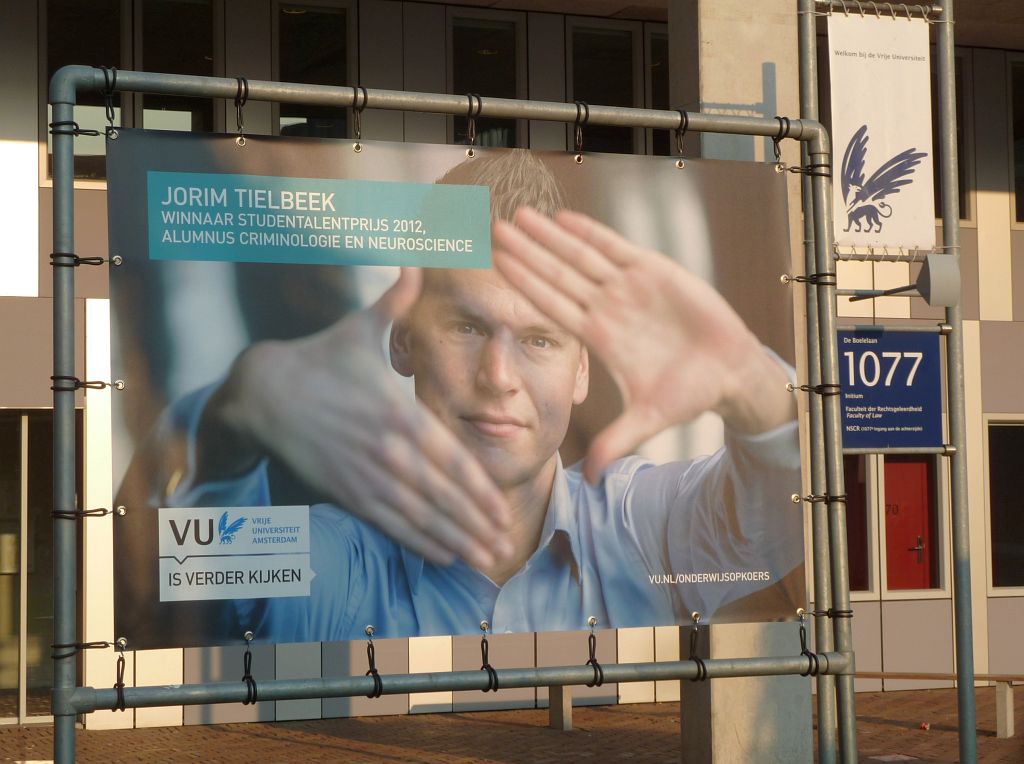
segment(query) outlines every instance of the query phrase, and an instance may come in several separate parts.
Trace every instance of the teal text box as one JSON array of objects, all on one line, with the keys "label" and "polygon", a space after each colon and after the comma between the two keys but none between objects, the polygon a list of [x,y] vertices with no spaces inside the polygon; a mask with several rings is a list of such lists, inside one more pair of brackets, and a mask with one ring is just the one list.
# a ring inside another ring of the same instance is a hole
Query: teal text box
[{"label": "teal text box", "polygon": [[488,268],[491,262],[489,189],[483,186],[226,174],[149,171],[147,175],[149,255],[150,259],[309,264],[410,266],[456,268]]}]

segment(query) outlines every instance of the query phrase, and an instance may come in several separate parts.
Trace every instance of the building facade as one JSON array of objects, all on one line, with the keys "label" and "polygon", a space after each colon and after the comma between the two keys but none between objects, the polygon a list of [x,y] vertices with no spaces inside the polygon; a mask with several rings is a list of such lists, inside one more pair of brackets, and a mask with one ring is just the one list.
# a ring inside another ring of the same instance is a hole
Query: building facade
[{"label": "building facade", "polygon": [[[798,114],[796,3],[680,0],[536,0],[486,0],[451,4],[394,0],[18,0],[0,7],[0,160],[5,171],[0,183],[0,696],[0,718],[13,724],[47,720],[49,704],[52,610],[50,377],[52,196],[46,96],[48,77],[63,64],[76,63],[152,71],[544,100],[713,111],[769,117]],[[958,7],[957,94],[973,605],[976,672],[1024,673],[1013,627],[1024,619],[1024,515],[1020,511],[1024,452],[1024,224],[1024,11],[1008,0],[985,0]],[[849,456],[846,460],[855,642],[858,668],[877,671],[950,671],[954,670],[948,472],[944,457]],[[546,688],[386,697],[262,702],[252,706],[180,707],[92,713],[88,727],[141,726],[544,705]],[[241,677],[243,647],[129,652],[127,682],[142,685],[228,680]],[[234,131],[236,112],[232,102],[124,94],[115,103],[115,121],[125,126],[198,131]],[[112,640],[112,517],[84,521],[81,546],[81,617],[84,640]],[[110,391],[80,391],[78,496],[84,508],[111,505]],[[255,679],[362,674],[367,667],[360,643],[257,646],[253,662]],[[102,137],[76,139],[75,241],[80,256],[106,256],[107,209]],[[109,313],[105,268],[81,267],[76,272],[78,368],[87,379],[109,379]],[[476,669],[480,658],[475,637],[377,641],[377,663],[384,673]],[[347,138],[352,130],[350,111],[250,103],[244,110],[245,132]],[[521,634],[493,636],[490,655],[496,667],[583,663],[586,639],[576,634]],[[361,117],[363,138],[430,143],[466,142],[466,120],[440,115],[369,111]],[[598,639],[600,661],[673,660],[680,656],[677,627],[603,632]],[[571,125],[486,119],[477,124],[478,144],[564,150],[572,148]],[[841,322],[938,323],[944,316],[918,298],[889,297],[838,306]],[[623,128],[591,129],[586,149],[667,155],[676,149],[668,132]],[[839,268],[840,288],[884,288],[911,283],[918,265],[845,262]],[[684,154],[771,162],[770,140],[690,135]],[[576,702],[636,702],[679,699],[678,682],[575,688]],[[91,651],[82,659],[82,683],[109,687],[116,679],[111,651]],[[103,100],[86,95],[75,111],[82,128],[103,128]],[[798,181],[790,191],[794,263],[801,259]],[[822,121],[829,122],[825,26],[820,27]],[[885,689],[945,684],[890,681]],[[858,680],[858,689],[879,689],[879,680]],[[783,159],[796,165],[796,148],[787,145]]]}]

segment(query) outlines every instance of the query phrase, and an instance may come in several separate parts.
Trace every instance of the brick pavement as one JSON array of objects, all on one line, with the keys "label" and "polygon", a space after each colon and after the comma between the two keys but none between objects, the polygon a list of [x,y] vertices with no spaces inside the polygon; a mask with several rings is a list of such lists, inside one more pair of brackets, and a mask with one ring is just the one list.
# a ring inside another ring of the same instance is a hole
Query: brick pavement
[{"label": "brick pavement", "polygon": [[[113,731],[79,730],[76,759],[83,764],[113,764],[151,762],[202,762],[206,764],[256,764],[338,762],[413,762],[462,764],[475,761],[502,764],[596,761],[666,762],[679,760],[679,704],[667,703],[574,708],[574,731],[560,732],[546,728],[547,710],[535,710],[378,717],[256,724],[233,724]],[[956,697],[953,689],[857,694],[858,746],[862,762],[901,761],[954,762],[958,755]],[[1024,699],[1018,699],[1016,716],[1017,738],[996,739],[994,687],[977,690],[978,748],[980,761],[1001,764],[1024,762]],[[51,727],[0,728],[0,761],[49,761],[53,755]],[[931,723],[928,731],[919,729],[921,722]]]}]

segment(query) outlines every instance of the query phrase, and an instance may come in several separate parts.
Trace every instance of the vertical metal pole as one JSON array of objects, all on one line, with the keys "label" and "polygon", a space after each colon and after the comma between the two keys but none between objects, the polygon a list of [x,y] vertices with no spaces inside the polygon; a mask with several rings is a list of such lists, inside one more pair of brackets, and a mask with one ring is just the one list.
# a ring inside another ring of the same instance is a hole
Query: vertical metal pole
[{"label": "vertical metal pole", "polygon": [[[960,762],[973,762],[977,759],[969,529],[969,512],[967,487],[966,432],[962,312],[959,304],[946,310],[946,321],[953,329],[947,337],[947,389],[951,442],[957,451],[950,457],[954,616],[956,655]],[[937,62],[941,155],[943,243],[948,256],[959,259],[960,253],[958,157],[956,139],[956,93],[953,18],[953,0],[942,2],[937,44]]]},{"label": "vertical metal pole", "polygon": [[[816,33],[814,9],[814,0],[799,0],[799,50],[801,118],[818,121]],[[827,611],[832,608],[831,581],[827,510],[823,503],[811,503],[810,508],[812,523],[812,550],[815,611]],[[816,682],[818,761],[822,764],[833,764],[836,760],[836,713],[835,680],[832,675],[818,675]],[[811,494],[818,495],[826,494],[825,455],[823,432],[821,395],[808,395]],[[805,288],[808,385],[815,386],[821,383],[821,358],[819,337],[817,287],[808,283]],[[804,174],[802,181],[802,196],[805,274],[816,272],[812,178]],[[818,615],[815,619],[815,649],[817,653],[831,652],[833,640],[830,623],[826,617]],[[806,142],[801,142],[801,154],[804,165],[810,164],[810,152]]]},{"label": "vertical metal pole", "polygon": [[[76,542],[77,522],[54,518],[54,644],[71,644],[77,642],[76,605],[77,551]],[[54,385],[65,389],[54,392],[54,451],[53,468],[54,510],[63,511],[75,510],[75,391],[66,383]],[[53,137],[53,188],[54,252],[74,252],[74,136],[56,133]],[[54,333],[53,348],[54,376],[75,377],[74,267],[53,267],[53,317]],[[64,713],[54,715],[54,764],[70,764],[75,758],[75,715]],[[76,655],[74,649],[62,649],[59,654],[69,656],[54,661],[54,691],[70,691],[76,686]],[[53,121],[73,121],[73,102],[53,103]]]},{"label": "vertical metal pole", "polygon": [[[851,619],[845,616],[850,612],[849,578],[841,433],[841,416],[839,395],[822,396],[828,504],[833,607],[839,616],[832,619],[836,651],[851,656],[850,664],[844,673],[837,676],[837,694],[840,759],[847,764],[854,764],[857,760],[855,702],[853,687],[853,648]],[[839,386],[835,299],[836,287],[830,282],[818,285],[818,315],[822,370],[822,384]],[[815,248],[817,273],[833,273],[832,190],[831,177],[815,175],[813,181],[815,216]],[[810,154],[811,164],[831,163],[828,136],[823,132],[812,140]]]}]

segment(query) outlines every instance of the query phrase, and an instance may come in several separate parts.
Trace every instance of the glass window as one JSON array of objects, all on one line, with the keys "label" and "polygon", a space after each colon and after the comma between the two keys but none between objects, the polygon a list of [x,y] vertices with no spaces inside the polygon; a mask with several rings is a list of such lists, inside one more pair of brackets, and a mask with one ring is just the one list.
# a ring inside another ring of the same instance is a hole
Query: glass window
[{"label": "glass window", "polygon": [[[212,0],[145,0],[142,4],[142,65],[145,71],[205,76],[214,75]],[[209,98],[194,98],[146,94],[143,98],[143,127],[153,129],[208,132],[213,130],[213,100]]]},{"label": "glass window", "polygon": [[1024,499],[1024,471],[1022,465],[1024,450],[1024,424],[997,424],[988,427],[989,492],[992,568],[992,584],[997,587],[1024,586]]},{"label": "glass window", "polygon": [[[664,34],[652,34],[650,38],[649,59],[649,79],[651,91],[651,109],[670,110],[669,79],[669,54],[668,37]],[[653,134],[653,154],[658,155],[671,155],[674,149],[675,131],[655,130]]]},{"label": "glass window", "polygon": [[935,458],[928,456],[885,456],[884,461],[885,498],[884,503],[887,572],[887,586],[888,590],[928,589],[939,588],[939,548],[937,488]]},{"label": "glass window", "polygon": [[[572,99],[600,105],[631,107],[635,105],[633,58],[633,32],[627,29],[573,27],[572,32]],[[585,151],[634,153],[634,132],[631,128],[593,125],[583,129],[583,146]]]},{"label": "glass window", "polygon": [[1024,62],[1015,62],[1012,68],[1012,130],[1014,170],[1015,216],[1016,222],[1024,222]]},{"label": "glass window", "polygon": [[868,525],[867,484],[867,459],[862,455],[844,455],[844,484],[847,496],[846,509],[847,537],[849,564],[850,591],[870,591],[870,549]]},{"label": "glass window", "polygon": [[[479,95],[513,99],[517,97],[516,27],[515,22],[491,19],[455,17],[452,22],[452,92],[458,94],[474,93]],[[516,147],[516,120],[510,119],[481,118],[476,120],[476,143],[481,146]],[[469,144],[467,117],[454,117],[454,142],[460,144]]]},{"label": "glass window", "polygon": [[[958,202],[961,220],[969,218],[966,176],[965,124],[962,58],[955,57],[956,119],[956,144],[958,160]],[[937,68],[934,50],[931,58],[932,66],[932,136],[934,163],[934,198],[936,218],[942,218],[942,203],[941,199],[942,181],[942,173],[941,169],[942,153],[940,142]]]},{"label": "glass window", "polygon": [[[279,51],[278,80],[284,82],[341,86],[350,84],[347,60],[348,17],[345,9],[289,4],[280,6],[278,17]],[[346,109],[341,107],[280,104],[278,126],[280,134],[287,135],[345,138],[348,133]]]},{"label": "glass window", "polygon": [[[120,43],[121,15],[120,0],[48,0],[46,7],[46,81],[43,85],[45,94],[51,76],[61,67],[70,64],[77,64],[123,68]],[[102,132],[107,123],[105,113],[105,101],[101,94],[83,92],[78,95],[74,119],[83,129],[100,130],[101,136],[81,136],[74,139],[75,155],[75,177],[82,179],[105,179],[105,139]],[[121,96],[114,95],[115,124],[121,125]],[[52,178],[52,136],[48,136],[47,176]],[[52,122],[52,114],[48,113],[47,123]]]}]

